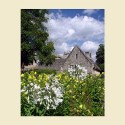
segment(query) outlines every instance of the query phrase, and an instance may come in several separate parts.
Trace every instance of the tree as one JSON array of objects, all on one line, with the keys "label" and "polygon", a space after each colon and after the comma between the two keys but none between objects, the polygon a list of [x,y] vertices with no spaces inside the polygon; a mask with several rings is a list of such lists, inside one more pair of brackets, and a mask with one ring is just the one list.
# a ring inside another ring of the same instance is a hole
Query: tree
[{"label": "tree", "polygon": [[100,44],[98,49],[96,53],[96,63],[100,68],[103,73],[104,71],[104,44]]},{"label": "tree", "polygon": [[55,57],[53,53],[54,51],[54,46],[53,42],[47,40],[49,35],[47,31],[47,29],[44,25],[44,23],[48,20],[46,16],[44,15],[48,13],[48,11],[47,10],[31,9],[22,9],[21,12],[21,67],[25,66],[23,65],[28,65],[28,64],[33,62],[33,59],[34,61],[36,56],[38,60],[39,60],[41,64],[45,64],[47,65],[52,64],[53,60],[54,62]]}]

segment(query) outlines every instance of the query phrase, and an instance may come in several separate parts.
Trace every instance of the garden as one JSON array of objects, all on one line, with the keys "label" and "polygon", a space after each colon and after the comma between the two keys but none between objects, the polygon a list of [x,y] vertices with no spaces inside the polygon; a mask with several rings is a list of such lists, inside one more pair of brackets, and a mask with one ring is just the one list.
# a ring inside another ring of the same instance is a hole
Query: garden
[{"label": "garden", "polygon": [[100,75],[87,74],[87,70],[83,67],[79,65],[75,65],[77,66],[75,67],[68,68],[68,70],[63,72],[50,71],[42,72],[45,70],[37,70],[29,71],[21,73],[21,116],[104,116],[105,107],[104,98],[104,73],[98,74]]}]

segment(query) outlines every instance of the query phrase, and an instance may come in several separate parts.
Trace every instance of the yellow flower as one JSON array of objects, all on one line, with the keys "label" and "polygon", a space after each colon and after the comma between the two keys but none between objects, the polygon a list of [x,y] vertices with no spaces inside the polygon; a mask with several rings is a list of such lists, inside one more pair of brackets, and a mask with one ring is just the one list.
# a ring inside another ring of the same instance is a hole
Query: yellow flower
[{"label": "yellow flower", "polygon": [[74,87],[75,88],[76,88],[75,84]]},{"label": "yellow flower", "polygon": [[29,74],[28,79],[32,79],[31,74],[30,76]]},{"label": "yellow flower", "polygon": [[69,86],[70,85],[67,85],[67,89]]},{"label": "yellow flower", "polygon": [[79,110],[76,111],[79,112]]},{"label": "yellow flower", "polygon": [[69,89],[69,93],[72,93],[71,89],[70,91]]},{"label": "yellow flower", "polygon": [[38,81],[39,82],[41,82],[40,78]]},{"label": "yellow flower", "polygon": [[21,77],[24,77],[24,74],[21,74]]},{"label": "yellow flower", "polygon": [[32,76],[33,79],[35,79],[35,76]]},{"label": "yellow flower", "polygon": [[61,73],[60,73],[56,76],[60,79],[62,75]]},{"label": "yellow flower", "polygon": [[82,109],[83,107],[82,103],[80,106],[79,104],[79,108]]}]

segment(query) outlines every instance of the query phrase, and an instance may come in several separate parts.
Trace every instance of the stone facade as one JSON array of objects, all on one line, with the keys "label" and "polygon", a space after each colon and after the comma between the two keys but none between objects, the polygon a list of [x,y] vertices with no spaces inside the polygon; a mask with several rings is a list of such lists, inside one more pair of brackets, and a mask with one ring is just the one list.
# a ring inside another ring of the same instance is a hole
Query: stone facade
[{"label": "stone facade", "polygon": [[91,54],[89,52],[85,53],[77,46],[75,46],[72,51],[68,54],[65,53],[63,57],[59,57],[55,59],[55,61],[52,65],[48,66],[43,65],[41,66],[37,66],[41,69],[54,69],[58,71],[62,71],[61,70],[63,71],[68,69],[69,67],[74,66],[77,64],[78,64],[85,67],[87,69],[88,73],[96,74],[99,73],[100,69],[99,68],[94,62],[91,58]]},{"label": "stone facade", "polygon": [[85,67],[87,69],[88,73],[91,73],[92,71],[93,65],[88,59],[85,55],[81,50],[82,49],[80,49],[76,46],[75,46],[72,51],[67,58],[64,64],[63,68],[65,71],[68,67],[73,66],[77,65],[75,64],[81,65]]}]

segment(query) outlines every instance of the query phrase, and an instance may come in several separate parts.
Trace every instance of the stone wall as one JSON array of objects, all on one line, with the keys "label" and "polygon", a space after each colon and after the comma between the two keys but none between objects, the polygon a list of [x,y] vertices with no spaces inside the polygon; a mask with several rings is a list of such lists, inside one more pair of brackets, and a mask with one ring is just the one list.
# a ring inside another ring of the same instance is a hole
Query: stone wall
[{"label": "stone wall", "polygon": [[92,73],[93,68],[93,64],[91,63],[90,62],[86,57],[82,51],[77,47],[74,47],[73,51],[72,51],[66,60],[65,64],[64,62],[63,70],[65,70],[70,67],[70,65],[74,66],[76,64],[82,65],[83,66],[87,69],[88,73]]},{"label": "stone wall", "polygon": [[62,68],[65,61],[65,59],[63,59],[59,58],[61,59],[56,59],[53,63],[52,65],[46,66],[45,65],[39,66],[39,69],[54,69],[58,71],[62,70],[61,69],[61,66]]}]

